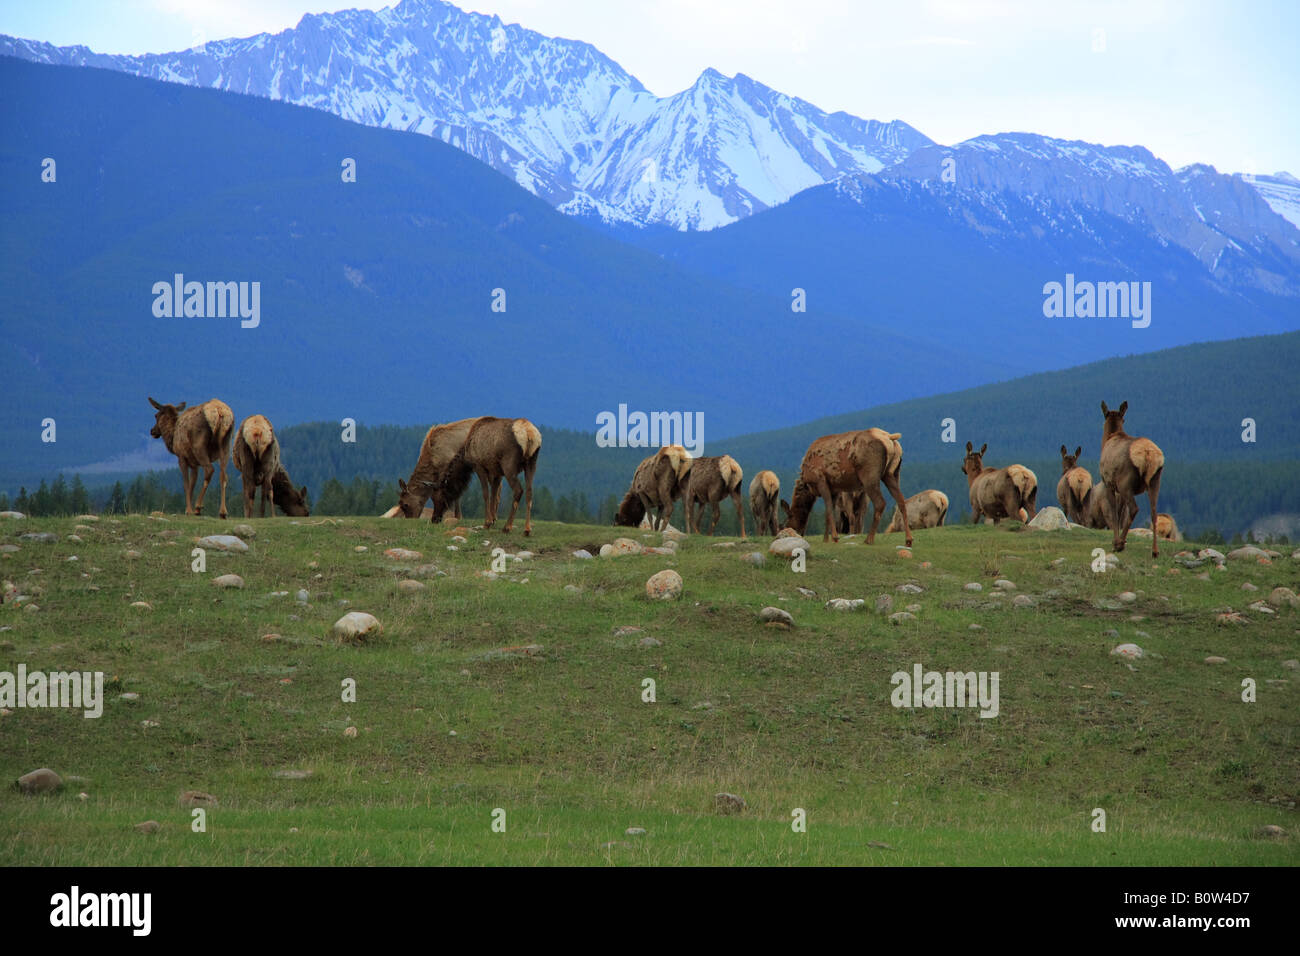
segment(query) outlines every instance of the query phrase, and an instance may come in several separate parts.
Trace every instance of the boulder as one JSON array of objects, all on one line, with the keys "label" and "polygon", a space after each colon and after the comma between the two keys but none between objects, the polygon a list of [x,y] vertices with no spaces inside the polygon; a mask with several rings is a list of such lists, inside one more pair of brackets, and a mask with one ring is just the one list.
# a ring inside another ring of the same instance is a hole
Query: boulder
[{"label": "boulder", "polygon": [[788,612],[783,609],[772,606],[768,606],[763,608],[760,612],[760,620],[765,623],[781,623],[794,626],[794,619]]},{"label": "boulder", "polygon": [[61,777],[51,769],[41,768],[19,777],[16,782],[17,787],[23,794],[31,794],[52,793],[61,788],[63,784]]},{"label": "boulder", "polygon": [[1061,509],[1053,506],[1047,506],[1038,511],[1033,519],[1029,521],[1028,526],[1036,530],[1051,531],[1070,531],[1070,523]]},{"label": "boulder", "polygon": [[674,600],[681,597],[683,590],[683,581],[680,575],[672,569],[658,572],[647,580],[645,587],[647,597],[652,600]]},{"label": "boulder", "polygon": [[208,549],[240,553],[248,551],[248,545],[236,535],[217,534],[203,537],[197,541],[197,546]]},{"label": "boulder", "polygon": [[382,633],[382,627],[380,623],[373,615],[363,612],[354,611],[346,614],[335,622],[332,628],[332,634],[336,640],[344,642],[363,642],[374,636]]},{"label": "boulder", "polygon": [[784,558],[791,557],[796,549],[803,549],[805,556],[811,555],[811,548],[807,540],[796,534],[778,537],[771,542],[768,549],[769,553]]}]

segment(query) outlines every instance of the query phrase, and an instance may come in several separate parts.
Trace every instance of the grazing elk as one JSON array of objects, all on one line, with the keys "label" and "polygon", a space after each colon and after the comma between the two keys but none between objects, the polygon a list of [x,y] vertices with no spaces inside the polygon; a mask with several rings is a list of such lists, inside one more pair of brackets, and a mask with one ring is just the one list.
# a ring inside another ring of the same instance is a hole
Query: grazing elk
[{"label": "grazing elk", "polygon": [[1152,526],[1152,556],[1157,558],[1159,537],[1156,533],[1157,504],[1164,463],[1163,452],[1148,438],[1128,436],[1123,427],[1128,402],[1124,401],[1117,410],[1110,410],[1103,400],[1101,404],[1104,420],[1100,462],[1101,478],[1105,482],[1110,501],[1114,551],[1119,552],[1125,548],[1128,531],[1137,513],[1136,495],[1148,492]]},{"label": "grazing elk", "polygon": [[776,474],[768,469],[758,473],[750,484],[749,494],[751,508],[757,528],[756,534],[775,536],[778,532],[778,505],[780,498],[780,482]]},{"label": "grazing elk", "polygon": [[[866,543],[873,543],[886,503],[879,486],[883,482],[907,520],[906,504],[899,485],[903,450],[898,440],[902,435],[888,433],[878,428],[821,436],[811,444],[803,459],[787,510],[788,516],[786,526],[803,534],[818,496],[824,501],[827,511],[824,538],[839,539],[835,499],[842,491],[854,496],[865,494],[873,504],[873,519]],[[908,546],[912,543],[911,529],[906,530]]]},{"label": "grazing elk", "polygon": [[[150,404],[156,409],[155,423],[150,433],[153,438],[162,438],[169,452],[176,455],[183,478],[186,500],[186,514],[201,515],[205,494],[212,477],[214,463],[219,466],[221,499],[219,517],[226,518],[227,462],[229,458],[234,419],[231,409],[222,401],[213,399],[189,409],[184,402],[177,405],[163,405],[149,397]],[[200,468],[204,468],[204,480],[195,505],[192,491]]]},{"label": "grazing elk", "polygon": [[[985,467],[982,460],[987,448],[986,442],[977,453],[968,441],[962,471],[967,475],[974,523],[978,523],[983,515],[992,518],[995,525],[1005,518],[1031,520],[1036,512],[1035,502],[1037,490],[1037,482],[1034,473],[1022,465],[1014,464],[1000,468]],[[1023,507],[1025,514],[1020,514]]]},{"label": "grazing elk", "polygon": [[[907,511],[909,527],[914,529],[940,527],[944,525],[949,505],[949,499],[944,493],[935,489],[929,489],[907,498]],[[885,533],[896,533],[903,530],[901,513],[896,509],[892,520]]]},{"label": "grazing elk", "polygon": [[[512,507],[502,532],[510,533],[521,497],[526,499],[524,536],[531,536],[531,512],[533,500],[533,483],[542,442],[541,432],[525,418],[481,417],[472,425],[462,446],[449,462],[433,492],[434,522],[440,521],[450,504],[457,501],[467,486],[471,473],[477,476],[484,495],[485,528],[492,528],[497,516],[502,478],[508,482],[512,491]],[[525,477],[522,486],[518,476],[522,473]]]},{"label": "grazing elk", "polygon": [[1077,524],[1086,524],[1088,498],[1092,487],[1091,477],[1087,470],[1077,465],[1082,449],[1078,446],[1074,454],[1069,456],[1067,446],[1061,445],[1060,452],[1062,463],[1062,476],[1058,482],[1056,495],[1061,508],[1069,520]]},{"label": "grazing elk", "polygon": [[[720,501],[729,496],[735,504],[742,539],[746,537],[741,494],[743,471],[735,459],[728,455],[696,458],[692,460],[686,474],[683,494],[686,511],[686,532],[700,533],[699,518],[707,504],[712,508],[712,520],[709,535],[714,535],[720,516]],[[699,510],[694,509],[698,501]]]},{"label": "grazing elk", "polygon": [[657,453],[644,459],[637,468],[630,488],[620,505],[614,521],[615,526],[636,527],[652,508],[657,512],[654,524],[656,530],[667,529],[676,499],[682,495],[684,483],[691,466],[692,458],[682,445],[662,446]]},{"label": "grazing elk", "polygon": [[262,493],[260,516],[265,518],[269,502],[273,518],[277,504],[286,515],[301,517],[310,516],[306,504],[306,487],[295,489],[280,460],[280,446],[269,421],[263,415],[252,415],[243,421],[236,432],[233,449],[233,459],[242,479],[245,518],[252,518],[253,503],[259,487]]},{"label": "grazing elk", "polygon": [[463,446],[471,428],[478,418],[468,418],[454,422],[432,426],[425,435],[417,463],[408,481],[399,480],[399,501],[396,512],[407,518],[424,517],[424,504],[441,482],[449,464]]},{"label": "grazing elk", "polygon": [[1156,535],[1161,538],[1172,541],[1182,541],[1183,537],[1172,515],[1165,513],[1161,513],[1157,516],[1156,529]]}]

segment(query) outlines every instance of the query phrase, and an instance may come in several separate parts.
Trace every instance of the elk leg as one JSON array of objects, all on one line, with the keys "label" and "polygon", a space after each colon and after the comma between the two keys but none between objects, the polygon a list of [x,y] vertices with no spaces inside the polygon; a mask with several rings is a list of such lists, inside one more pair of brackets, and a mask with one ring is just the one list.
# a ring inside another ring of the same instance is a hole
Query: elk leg
[{"label": "elk leg", "polygon": [[526,516],[524,533],[526,537],[531,535],[531,513],[533,501],[533,481],[537,460],[535,455],[530,461],[526,462],[524,466],[526,498]]},{"label": "elk leg", "polygon": [[503,528],[503,533],[510,533],[513,527],[513,523],[520,500],[523,496],[523,485],[519,481],[517,475],[508,475],[506,478],[510,485],[512,492],[512,501],[510,513]]},{"label": "elk leg", "polygon": [[476,467],[475,472],[478,479],[483,496],[484,502],[484,528],[488,529],[492,527],[494,516],[492,510],[492,491],[491,484],[485,472]]},{"label": "elk leg", "polygon": [[738,520],[740,527],[740,535],[742,539],[746,538],[742,500],[738,490],[731,495],[736,508]]},{"label": "elk leg", "polygon": [[[872,521],[865,543],[870,545],[874,542],[886,504],[884,497],[879,488],[879,483],[872,483],[866,490],[872,506]],[[861,509],[865,520],[865,499]]]},{"label": "elk leg", "polygon": [[717,501],[710,501],[711,511],[711,519],[710,536],[714,536],[720,519],[720,503]]},{"label": "elk leg", "polygon": [[837,514],[834,502],[834,497],[825,476],[818,479],[818,490],[825,503],[826,517],[825,529],[823,538],[824,542],[828,540],[833,540],[838,543],[839,535],[837,524]]},{"label": "elk leg", "polygon": [[214,468],[213,463],[209,462],[202,466],[204,471],[204,478],[200,489],[198,493],[194,513],[197,515],[201,515],[206,492],[214,472]]},{"label": "elk leg", "polygon": [[247,520],[252,518],[253,502],[256,495],[257,486],[252,475],[248,474],[241,474],[244,515]]},{"label": "elk leg", "polygon": [[1152,558],[1158,557],[1158,537],[1156,533],[1157,515],[1157,502],[1162,473],[1162,468],[1152,478],[1148,484],[1148,493],[1151,515],[1152,545]]},{"label": "elk leg", "polygon": [[902,493],[900,484],[901,472],[901,466],[898,472],[885,475],[883,480],[891,495],[894,499],[902,522],[906,545],[911,548],[913,541],[910,522],[907,512],[906,501]]},{"label": "elk leg", "polygon": [[192,504],[193,488],[197,475],[197,469],[192,469],[188,466],[184,464],[180,465],[185,493],[186,503],[185,514],[189,515],[194,513]]},{"label": "elk leg", "polygon": [[262,490],[262,498],[260,516],[266,517],[267,506],[269,501],[271,517],[274,518],[275,514],[274,496],[271,478],[268,476],[265,480]]},{"label": "elk leg", "polygon": [[227,459],[224,453],[219,461],[221,502],[220,500],[219,518],[224,519],[227,517],[227,486],[228,482]]},{"label": "elk leg", "polygon": [[1126,543],[1121,535],[1121,526],[1126,536],[1129,519],[1128,514],[1128,502],[1126,498],[1121,502],[1121,497],[1118,491],[1112,484],[1107,483],[1107,498],[1110,507],[1106,518],[1112,532],[1112,542],[1113,550],[1117,553],[1122,551]]}]

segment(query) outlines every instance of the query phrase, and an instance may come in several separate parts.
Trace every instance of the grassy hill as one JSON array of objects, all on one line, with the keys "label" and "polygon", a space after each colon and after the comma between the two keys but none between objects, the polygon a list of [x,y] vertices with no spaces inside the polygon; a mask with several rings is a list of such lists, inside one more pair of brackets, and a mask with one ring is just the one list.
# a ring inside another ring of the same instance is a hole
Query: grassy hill
[{"label": "grassy hill", "polygon": [[[208,553],[207,573],[190,571],[192,541],[231,525],[173,516],[3,522],[0,575],[34,597],[39,611],[0,607],[0,669],[104,671],[109,681],[103,717],[28,708],[0,716],[0,778],[48,766],[68,780],[62,793],[40,798],[0,790],[0,863],[8,865],[524,864],[1297,865],[1297,841],[1256,837],[1263,824],[1295,830],[1300,722],[1295,671],[1282,662],[1300,657],[1300,610],[1246,611],[1245,604],[1297,579],[1290,555],[1271,565],[1231,563],[1205,580],[1130,548],[1113,572],[1092,573],[1089,555],[1107,536],[958,527],[919,532],[910,560],[886,543],[814,542],[805,574],[772,557],[759,569],[739,560],[753,546],[686,538],[678,554],[578,560],[569,553],[611,540],[610,528],[542,524],[531,541],[472,529],[454,552],[449,530],[424,523],[359,519],[257,522],[247,554]],[[972,710],[893,708],[891,676],[921,663],[924,669],[999,672],[999,715],[983,720]],[[376,614],[384,633],[362,647],[334,643],[328,630],[345,609]],[[669,566],[685,579],[682,600],[650,603],[643,594],[647,576]],[[481,576],[496,545],[534,552],[493,581]],[[218,798],[199,834],[177,795],[202,790]],[[899,626],[871,610],[880,594],[921,608]],[[767,604],[787,609],[797,624],[789,631],[759,623]],[[734,817],[714,811],[715,793],[739,794],[748,808]],[[1108,653],[1122,641],[1138,642],[1148,654],[1131,665]],[[822,606],[829,597],[865,598],[868,611],[834,612]],[[993,593],[1000,577],[1036,603],[1022,608]],[[1216,626],[1216,611],[1243,610],[1251,624]],[[423,558],[396,562],[383,555],[392,546],[419,549]],[[222,573],[242,575],[242,591],[214,587]],[[1258,701],[1242,703],[1241,681],[1257,681]],[[52,545],[19,539],[32,530],[54,532]],[[131,827],[152,818],[162,830],[146,837]],[[1091,831],[1095,808],[1106,811],[1106,832]],[[795,810],[806,811],[807,833],[791,830]],[[656,681],[656,702],[642,702],[645,679]],[[356,681],[355,703],[340,699],[346,679]],[[495,809],[505,810],[506,832],[491,829]]]}]

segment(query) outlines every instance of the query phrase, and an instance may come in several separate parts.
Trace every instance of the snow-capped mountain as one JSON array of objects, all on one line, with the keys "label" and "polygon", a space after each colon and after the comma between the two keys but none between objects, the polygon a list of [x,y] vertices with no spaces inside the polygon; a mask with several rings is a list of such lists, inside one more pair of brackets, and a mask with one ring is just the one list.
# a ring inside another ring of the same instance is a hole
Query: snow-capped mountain
[{"label": "snow-capped mountain", "polygon": [[1267,175],[1249,175],[1241,174],[1241,178],[1255,188],[1273,210],[1300,228],[1300,179],[1284,171],[1280,171],[1271,176]]},{"label": "snow-capped mountain", "polygon": [[788,199],[794,193],[846,173],[878,171],[930,140],[902,122],[883,124],[839,113],[829,114],[740,75],[730,80],[708,69],[689,90],[662,100],[645,90],[639,81],[587,43],[549,37],[435,0],[405,0],[390,8],[305,16],[295,28],[277,34],[216,41],[186,51],[138,56],[97,55],[83,46],[64,47],[0,36],[0,53],[53,64],[104,67],[161,80],[261,96],[325,110],[362,124],[420,132],[459,147],[565,211],[622,221],[711,229]]},{"label": "snow-capped mountain", "polygon": [[1196,164],[1175,171],[1143,147],[1108,147],[1023,133],[978,136],[953,147],[923,146],[881,175],[886,179],[913,179],[951,184],[960,191],[1005,192],[1029,199],[1045,198],[1080,219],[1086,228],[1090,209],[1113,216],[1190,252],[1219,282],[1288,295],[1300,295],[1300,231],[1269,204],[1259,190],[1241,177],[1218,173],[1213,167]]}]

